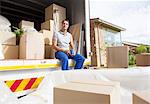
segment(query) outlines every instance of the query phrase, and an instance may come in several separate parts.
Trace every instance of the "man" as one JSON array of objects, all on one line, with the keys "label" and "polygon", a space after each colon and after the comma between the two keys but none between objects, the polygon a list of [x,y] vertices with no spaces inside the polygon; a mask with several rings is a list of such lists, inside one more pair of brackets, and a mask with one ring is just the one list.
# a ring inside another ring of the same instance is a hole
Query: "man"
[{"label": "man", "polygon": [[62,66],[62,70],[68,70],[70,69],[68,65],[68,59],[74,59],[72,60],[76,61],[76,63],[74,69],[80,69],[84,66],[83,65],[85,58],[79,54],[74,54],[73,49],[74,47],[72,35],[68,32],[67,31],[69,27],[69,21],[67,20],[63,20],[62,23],[62,28],[59,32],[55,32],[54,36],[53,37],[53,43],[52,45],[55,50],[56,50],[55,57],[61,61]]}]

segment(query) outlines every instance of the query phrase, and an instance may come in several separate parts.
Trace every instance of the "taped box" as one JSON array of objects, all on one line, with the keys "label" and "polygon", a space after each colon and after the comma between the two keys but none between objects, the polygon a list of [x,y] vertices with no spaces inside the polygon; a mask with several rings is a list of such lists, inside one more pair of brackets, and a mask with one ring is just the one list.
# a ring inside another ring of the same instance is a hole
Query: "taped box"
[{"label": "taped box", "polygon": [[82,81],[73,81],[54,87],[54,104],[120,104],[120,83],[116,82],[111,82],[91,80],[84,80]]},{"label": "taped box", "polygon": [[45,45],[45,56],[44,54],[46,60],[47,59],[55,59],[55,52],[56,52],[52,47],[51,45]]},{"label": "taped box", "polygon": [[128,47],[126,46],[114,46],[112,47],[107,47],[106,50],[107,66],[109,68],[127,68],[128,66]]},{"label": "taped box", "polygon": [[41,26],[41,30],[48,30],[53,32],[54,28],[54,21],[53,20],[49,20],[47,21],[42,23]]},{"label": "taped box", "polygon": [[19,58],[22,59],[44,59],[44,42],[43,35],[42,33],[38,33],[34,32],[36,33],[24,33],[21,38],[20,40],[19,53]]},{"label": "taped box", "polygon": [[23,20],[19,23],[19,28],[20,28],[33,27],[34,29],[34,22]]},{"label": "taped box", "polygon": [[66,8],[63,7],[55,4],[52,4],[46,8],[45,11],[45,21],[52,20],[54,20],[55,28],[56,31],[59,31],[61,28],[62,24],[62,20],[66,19]]},{"label": "taped box", "polygon": [[150,53],[143,53],[139,54],[136,54],[136,65],[139,66],[150,66]]}]

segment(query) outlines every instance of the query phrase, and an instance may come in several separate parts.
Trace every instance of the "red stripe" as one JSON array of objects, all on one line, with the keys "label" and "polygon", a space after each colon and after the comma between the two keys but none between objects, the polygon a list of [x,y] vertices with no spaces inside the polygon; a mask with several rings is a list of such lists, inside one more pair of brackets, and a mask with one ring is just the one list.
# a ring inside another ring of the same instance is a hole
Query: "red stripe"
[{"label": "red stripe", "polygon": [[15,91],[22,81],[23,79],[19,80],[16,80],[13,84],[10,89],[11,89],[12,92],[16,92]]},{"label": "red stripe", "polygon": [[28,83],[24,89],[25,90],[30,89],[36,80],[38,78],[32,78]]}]

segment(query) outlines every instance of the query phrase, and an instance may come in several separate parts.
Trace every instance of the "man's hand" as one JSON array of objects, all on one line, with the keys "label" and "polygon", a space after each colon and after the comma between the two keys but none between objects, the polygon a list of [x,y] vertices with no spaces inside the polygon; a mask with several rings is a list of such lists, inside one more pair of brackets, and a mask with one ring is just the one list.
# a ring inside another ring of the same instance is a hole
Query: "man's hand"
[{"label": "man's hand", "polygon": [[63,52],[67,54],[68,56],[70,54],[69,50],[64,50]]},{"label": "man's hand", "polygon": [[69,50],[64,50],[63,52],[67,54],[69,56],[73,56],[75,55],[71,54]]}]

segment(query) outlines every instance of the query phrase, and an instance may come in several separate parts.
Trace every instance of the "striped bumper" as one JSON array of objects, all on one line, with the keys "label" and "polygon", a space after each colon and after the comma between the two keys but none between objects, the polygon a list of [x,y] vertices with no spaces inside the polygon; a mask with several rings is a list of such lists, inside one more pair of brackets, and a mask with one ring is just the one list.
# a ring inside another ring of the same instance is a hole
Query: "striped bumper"
[{"label": "striped bumper", "polygon": [[24,91],[25,90],[33,89],[37,88],[39,84],[40,84],[44,77],[40,77],[38,78],[33,78],[23,79],[13,80],[5,81],[6,85],[10,88],[12,92]]}]

